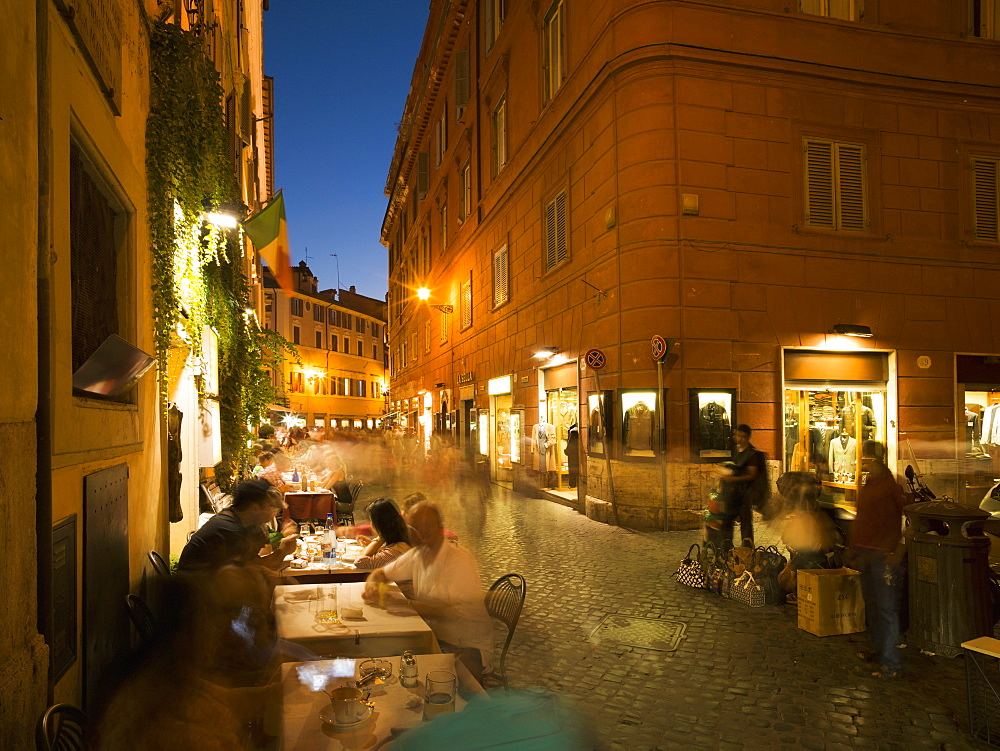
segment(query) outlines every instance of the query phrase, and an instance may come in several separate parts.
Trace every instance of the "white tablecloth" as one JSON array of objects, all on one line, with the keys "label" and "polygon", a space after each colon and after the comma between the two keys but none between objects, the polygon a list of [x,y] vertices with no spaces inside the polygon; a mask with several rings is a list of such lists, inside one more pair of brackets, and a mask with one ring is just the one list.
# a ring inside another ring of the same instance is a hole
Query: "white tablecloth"
[{"label": "white tablecloth", "polygon": [[[426,673],[432,670],[445,670],[458,675],[460,693],[467,696],[482,692],[481,688],[461,666],[456,667],[454,655],[442,654],[416,655],[419,679],[417,688],[404,688],[398,684],[399,658],[392,658],[393,677],[386,684],[369,688],[372,693],[369,700],[376,704],[370,719],[355,729],[332,729],[319,718],[319,712],[329,705],[329,699],[324,691],[312,691],[299,680],[297,669],[303,665],[314,666],[326,664],[326,660],[315,663],[287,663],[282,666],[282,704],[280,722],[281,751],[322,751],[342,749],[369,749],[389,736],[391,730],[413,727],[422,723],[422,706],[407,708],[406,701],[411,694],[423,697]],[[327,691],[346,683],[348,679],[338,679],[327,685]],[[266,729],[271,733],[277,723],[273,715],[268,719]],[[466,703],[460,694],[456,699],[456,711],[463,709]]]},{"label": "white tablecloth", "polygon": [[[275,587],[274,598],[278,637],[307,647],[321,656],[378,657],[398,655],[407,649],[415,653],[430,654],[440,652],[440,648],[429,626],[419,615],[393,615],[384,610],[363,603],[361,596],[365,585],[361,582],[317,585],[283,585]],[[344,607],[354,606],[362,608],[364,620],[341,620],[341,624],[317,624],[307,600],[301,599],[302,593],[319,588],[325,590],[336,587],[338,594],[338,607],[342,615]]]}]

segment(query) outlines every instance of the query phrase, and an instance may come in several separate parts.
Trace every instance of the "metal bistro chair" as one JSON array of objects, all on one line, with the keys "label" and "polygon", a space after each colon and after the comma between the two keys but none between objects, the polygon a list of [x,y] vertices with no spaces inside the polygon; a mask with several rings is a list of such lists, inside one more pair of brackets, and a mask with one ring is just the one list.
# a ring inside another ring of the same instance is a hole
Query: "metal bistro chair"
[{"label": "metal bistro chair", "polygon": [[497,579],[486,594],[485,601],[487,611],[492,618],[501,622],[507,629],[507,635],[496,667],[491,672],[484,674],[484,678],[488,678],[502,683],[504,690],[508,690],[508,682],[505,669],[505,660],[522,610],[526,595],[526,581],[520,574],[510,573]]},{"label": "metal bistro chair", "polygon": [[161,555],[156,551],[148,551],[148,558],[156,574],[162,577],[170,577],[170,567]]},{"label": "metal bistro chair", "polygon": [[36,729],[36,751],[83,751],[86,746],[87,718],[84,712],[76,706],[64,703],[54,705],[48,708],[39,719]]},{"label": "metal bistro chair", "polygon": [[155,619],[153,613],[143,599],[133,594],[129,594],[126,599],[131,620],[139,639],[138,647],[142,649],[150,644],[155,634]]},{"label": "metal bistro chair", "polygon": [[346,483],[350,498],[349,502],[341,501],[338,495],[336,506],[337,512],[337,522],[338,526],[343,525],[353,526],[355,524],[354,515],[355,506],[363,487],[363,482],[350,480]]}]

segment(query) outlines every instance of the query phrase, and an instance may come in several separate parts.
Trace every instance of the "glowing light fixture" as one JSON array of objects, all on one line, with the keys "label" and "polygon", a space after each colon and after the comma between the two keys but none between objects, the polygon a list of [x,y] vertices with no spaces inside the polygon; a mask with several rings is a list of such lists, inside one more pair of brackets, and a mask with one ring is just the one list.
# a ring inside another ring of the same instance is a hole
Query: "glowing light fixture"
[{"label": "glowing light fixture", "polygon": [[430,288],[422,287],[417,290],[417,295],[418,299],[423,300],[428,300],[430,296]]},{"label": "glowing light fixture", "polygon": [[534,358],[548,360],[559,354],[560,350],[558,347],[544,347],[535,352]]},{"label": "glowing light fixture", "polygon": [[863,325],[849,324],[835,324],[829,333],[837,335],[864,338],[872,338],[873,334],[871,328]]},{"label": "glowing light fixture", "polygon": [[234,214],[219,212],[208,212],[204,214],[205,221],[216,226],[229,229],[237,228],[238,224],[237,218]]}]

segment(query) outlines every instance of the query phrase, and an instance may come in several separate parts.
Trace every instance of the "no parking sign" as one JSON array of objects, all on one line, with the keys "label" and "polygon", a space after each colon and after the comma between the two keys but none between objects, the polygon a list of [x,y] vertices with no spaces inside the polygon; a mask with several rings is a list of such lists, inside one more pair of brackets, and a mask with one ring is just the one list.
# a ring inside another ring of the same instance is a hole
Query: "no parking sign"
[{"label": "no parking sign", "polygon": [[589,349],[585,355],[585,360],[588,366],[589,367],[594,370],[601,370],[606,366],[607,362],[605,354],[600,349]]}]

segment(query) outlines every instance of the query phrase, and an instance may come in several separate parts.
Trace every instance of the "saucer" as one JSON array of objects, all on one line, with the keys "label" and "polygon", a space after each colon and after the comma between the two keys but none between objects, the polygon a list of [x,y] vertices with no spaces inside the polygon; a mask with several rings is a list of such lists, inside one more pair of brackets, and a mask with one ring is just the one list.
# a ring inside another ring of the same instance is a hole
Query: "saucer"
[{"label": "saucer", "polygon": [[320,711],[320,719],[334,730],[345,730],[357,728],[370,719],[374,708],[366,706],[360,719],[350,723],[340,723],[336,722],[332,706],[329,706]]}]

